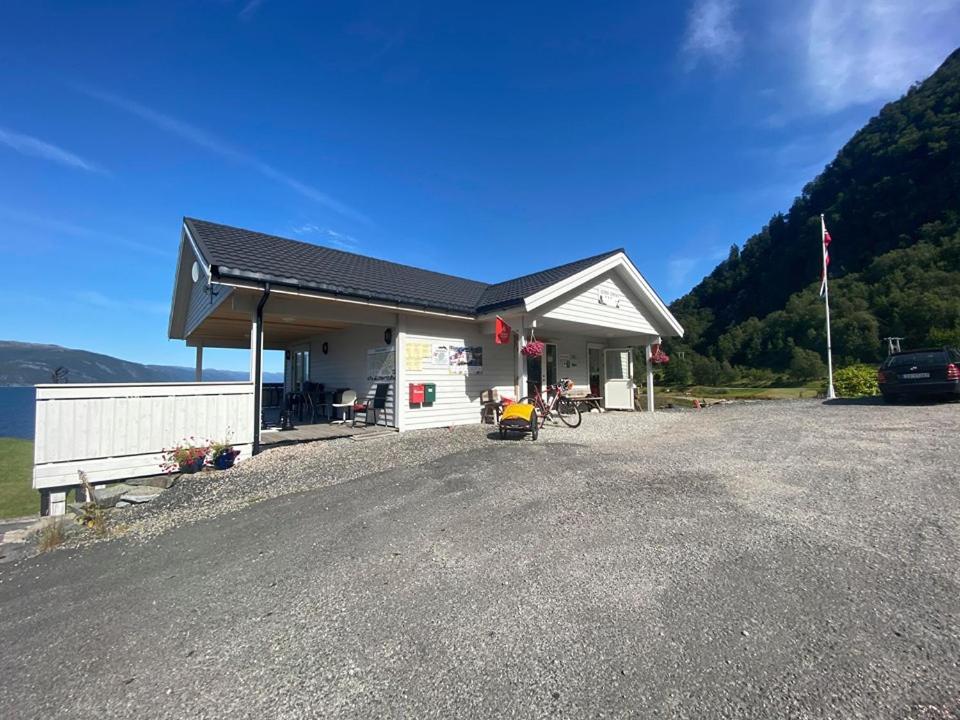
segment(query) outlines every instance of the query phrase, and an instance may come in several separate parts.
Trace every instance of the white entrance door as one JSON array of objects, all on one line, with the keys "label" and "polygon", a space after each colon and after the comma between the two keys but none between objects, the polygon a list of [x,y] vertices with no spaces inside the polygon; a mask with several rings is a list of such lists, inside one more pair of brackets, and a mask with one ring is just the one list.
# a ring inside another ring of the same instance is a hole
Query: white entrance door
[{"label": "white entrance door", "polygon": [[633,381],[632,352],[629,348],[617,348],[615,349],[605,349],[604,354],[605,377],[604,392],[605,407],[609,409],[634,409],[633,399],[634,385]]}]

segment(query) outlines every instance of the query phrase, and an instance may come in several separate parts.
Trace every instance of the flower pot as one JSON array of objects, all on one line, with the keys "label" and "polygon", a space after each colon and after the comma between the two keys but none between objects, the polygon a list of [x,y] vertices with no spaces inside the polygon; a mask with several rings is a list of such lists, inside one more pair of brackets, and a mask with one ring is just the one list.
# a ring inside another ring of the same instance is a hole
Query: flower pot
[{"label": "flower pot", "polygon": [[239,454],[239,450],[231,450],[231,451],[223,453],[215,457],[213,461],[214,467],[219,470],[223,470],[231,468],[234,465],[235,459]]},{"label": "flower pot", "polygon": [[191,474],[201,471],[204,465],[205,459],[204,457],[199,457],[191,461],[179,465],[180,473]]}]

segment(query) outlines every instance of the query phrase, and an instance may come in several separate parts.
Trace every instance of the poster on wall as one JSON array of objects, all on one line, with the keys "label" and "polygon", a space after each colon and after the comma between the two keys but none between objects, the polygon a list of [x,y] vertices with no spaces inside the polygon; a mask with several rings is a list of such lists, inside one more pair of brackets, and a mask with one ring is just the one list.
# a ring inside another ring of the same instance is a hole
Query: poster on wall
[{"label": "poster on wall", "polygon": [[433,345],[433,365],[437,367],[446,367],[448,364],[449,351],[447,345]]},{"label": "poster on wall", "polygon": [[368,349],[367,354],[367,369],[368,371],[367,380],[373,382],[382,382],[393,381],[395,378],[395,352],[393,347],[376,348]]},{"label": "poster on wall", "polygon": [[457,346],[449,348],[448,359],[451,374],[474,375],[482,374],[483,358],[483,350],[482,346]]},{"label": "poster on wall", "polygon": [[405,370],[411,372],[418,372],[422,370],[424,360],[430,358],[432,353],[432,348],[430,343],[420,342],[409,342],[405,345],[404,362]]}]

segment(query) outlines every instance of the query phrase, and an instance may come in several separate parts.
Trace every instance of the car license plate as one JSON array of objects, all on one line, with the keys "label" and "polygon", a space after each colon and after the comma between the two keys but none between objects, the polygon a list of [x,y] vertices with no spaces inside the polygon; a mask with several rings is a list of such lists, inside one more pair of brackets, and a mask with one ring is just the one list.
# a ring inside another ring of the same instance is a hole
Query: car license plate
[{"label": "car license plate", "polygon": [[924,379],[930,377],[930,373],[906,373],[901,375],[901,379]]}]

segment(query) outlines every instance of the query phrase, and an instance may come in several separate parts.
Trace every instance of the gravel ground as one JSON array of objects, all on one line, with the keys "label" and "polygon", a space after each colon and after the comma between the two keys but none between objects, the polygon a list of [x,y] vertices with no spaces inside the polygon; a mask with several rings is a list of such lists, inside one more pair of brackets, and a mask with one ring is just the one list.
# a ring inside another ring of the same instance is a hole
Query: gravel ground
[{"label": "gravel ground", "polygon": [[0,718],[88,715],[100,717],[634,717],[960,718],[960,491],[960,405],[896,406],[796,401],[716,407],[702,412],[590,415],[580,430],[547,429],[538,441],[499,442],[480,427],[275,449],[215,479],[191,479],[133,520],[128,537],[0,567]]},{"label": "gravel ground", "polygon": [[[148,538],[185,523],[219,516],[267,499],[323,487],[398,468],[413,468],[461,452],[489,448],[493,426],[470,425],[445,429],[394,433],[363,440],[341,439],[272,448],[255,457],[240,463],[230,471],[183,476],[173,491],[162,494],[157,500],[138,508],[126,509],[117,515],[117,520],[128,526],[127,533],[140,538]],[[610,434],[634,438],[673,425],[682,413],[669,412],[651,415],[624,413],[591,414],[576,431],[548,424],[537,442],[550,443],[575,441],[592,445]],[[530,442],[529,438],[511,434],[512,441]]]}]

